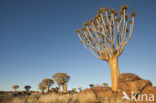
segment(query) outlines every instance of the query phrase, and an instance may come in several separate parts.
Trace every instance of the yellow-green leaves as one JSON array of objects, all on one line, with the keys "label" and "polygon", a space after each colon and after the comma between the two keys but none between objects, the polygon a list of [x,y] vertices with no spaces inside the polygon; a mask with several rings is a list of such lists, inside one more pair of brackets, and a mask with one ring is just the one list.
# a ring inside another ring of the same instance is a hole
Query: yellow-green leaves
[{"label": "yellow-green leaves", "polygon": [[121,8],[121,10],[128,10],[129,8],[129,6],[127,5],[122,5]]},{"label": "yellow-green leaves", "polygon": [[54,84],[54,81],[51,79],[49,78],[44,79],[42,81],[43,85],[48,86],[50,86]]},{"label": "yellow-green leaves", "polygon": [[110,11],[111,14],[114,14],[116,12],[114,8],[111,8]]},{"label": "yellow-green leaves", "polygon": [[136,16],[136,12],[132,12],[130,15],[131,17],[135,17]]},{"label": "yellow-green leaves", "polygon": [[65,73],[55,73],[57,74],[53,75],[53,77],[52,77],[58,85],[63,85],[68,83],[70,78],[70,76],[69,76]]},{"label": "yellow-green leaves", "polygon": [[81,31],[78,29],[76,29],[75,32],[78,33]]}]

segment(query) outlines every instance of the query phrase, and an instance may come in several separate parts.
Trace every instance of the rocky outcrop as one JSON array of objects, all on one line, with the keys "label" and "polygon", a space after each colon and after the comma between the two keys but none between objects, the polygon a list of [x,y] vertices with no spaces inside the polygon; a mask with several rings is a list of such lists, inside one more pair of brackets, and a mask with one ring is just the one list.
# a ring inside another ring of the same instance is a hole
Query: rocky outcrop
[{"label": "rocky outcrop", "polygon": [[139,94],[138,93],[143,91],[147,86],[152,86],[152,85],[151,81],[147,80],[145,80],[134,74],[130,73],[124,73],[119,76],[119,81],[118,82],[119,88],[121,91],[125,91],[126,93],[130,95],[133,90],[134,95],[135,94]]},{"label": "rocky outcrop", "polygon": [[111,98],[113,96],[118,96],[118,93],[113,91],[112,90],[110,87],[94,87],[96,88],[92,88],[88,89],[88,88],[79,93],[78,94],[78,95],[85,94],[90,93],[88,94],[93,94],[97,97],[101,97],[100,98],[104,97]]},{"label": "rocky outcrop", "polygon": [[[109,87],[97,87],[83,90],[82,92],[78,93],[79,95],[89,93],[93,94],[97,97],[105,97],[110,98],[115,96],[122,97],[123,95],[123,91],[126,92],[126,93],[131,99],[132,93],[133,90],[133,94],[138,97],[144,94],[146,94],[148,96],[151,94],[153,94],[156,99],[156,87],[153,87],[151,81],[149,80],[142,79],[142,78],[134,74],[130,73],[124,73],[120,75],[119,78],[118,84],[119,88],[119,92],[115,92]],[[142,98],[145,99],[147,98]],[[149,102],[144,102],[147,103]],[[138,103],[140,103],[139,101]]]},{"label": "rocky outcrop", "polygon": [[[136,100],[142,100],[146,102],[144,103],[149,103],[149,98],[153,95],[155,97],[156,97],[156,87],[153,87],[151,81],[149,80],[142,79],[142,78],[134,74],[130,73],[124,73],[119,76],[119,80],[118,82],[119,88],[121,91],[121,92],[125,91],[127,95],[131,98],[133,94],[134,95],[136,96]],[[151,102],[153,103],[156,103],[156,100],[154,97],[155,101],[154,99],[155,102]],[[145,102],[140,102],[143,103]],[[139,101],[138,103],[140,103]]]}]

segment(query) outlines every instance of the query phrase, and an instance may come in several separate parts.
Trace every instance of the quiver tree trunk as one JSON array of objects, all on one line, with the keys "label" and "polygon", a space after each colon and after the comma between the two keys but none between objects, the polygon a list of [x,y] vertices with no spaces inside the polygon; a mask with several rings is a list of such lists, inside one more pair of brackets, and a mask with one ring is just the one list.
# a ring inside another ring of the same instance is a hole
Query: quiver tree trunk
[{"label": "quiver tree trunk", "polygon": [[58,92],[61,92],[61,89],[59,84],[58,87],[58,89],[59,87]]},{"label": "quiver tree trunk", "polygon": [[49,86],[47,86],[47,93],[49,93]]},{"label": "quiver tree trunk", "polygon": [[44,94],[44,90],[41,90],[41,93]]},{"label": "quiver tree trunk", "polygon": [[67,93],[67,85],[65,83],[63,86],[62,84],[63,92],[63,93]]},{"label": "quiver tree trunk", "polygon": [[108,62],[111,70],[111,75],[112,87],[113,92],[114,91],[118,91],[118,79],[120,74],[118,66],[118,57],[114,56],[111,58],[110,59]]}]

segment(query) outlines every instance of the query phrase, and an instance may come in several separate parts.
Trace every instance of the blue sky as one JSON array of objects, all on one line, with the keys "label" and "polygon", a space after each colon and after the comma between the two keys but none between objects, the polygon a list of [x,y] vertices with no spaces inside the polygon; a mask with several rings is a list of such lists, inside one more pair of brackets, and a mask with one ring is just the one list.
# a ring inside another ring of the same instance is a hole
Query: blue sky
[{"label": "blue sky", "polygon": [[[152,0],[0,0],[0,10],[1,14],[0,19],[0,90],[11,90],[12,85],[16,84],[20,85],[20,90],[23,90],[24,85],[31,85],[33,90],[38,90],[37,86],[40,81],[45,78],[51,78],[55,73],[64,72],[71,76],[69,83],[69,89],[80,86],[84,88],[88,87],[88,85],[92,83],[94,84],[106,82],[111,86],[110,71],[108,64],[105,61],[99,60],[95,57],[83,47],[80,43],[80,41],[75,32],[75,29],[81,27],[83,22],[88,20],[94,17],[98,9],[105,6],[120,9],[120,6],[127,3],[130,7],[130,11],[136,11],[137,15],[135,21],[134,32],[130,42],[126,47],[123,54],[119,59],[119,68],[121,73],[134,73],[145,79],[151,80],[154,85],[156,85],[156,69],[155,65],[156,57],[156,48],[155,44],[156,32],[155,26],[156,27],[156,12],[156,1]],[[57,85],[55,83],[54,87]]]}]

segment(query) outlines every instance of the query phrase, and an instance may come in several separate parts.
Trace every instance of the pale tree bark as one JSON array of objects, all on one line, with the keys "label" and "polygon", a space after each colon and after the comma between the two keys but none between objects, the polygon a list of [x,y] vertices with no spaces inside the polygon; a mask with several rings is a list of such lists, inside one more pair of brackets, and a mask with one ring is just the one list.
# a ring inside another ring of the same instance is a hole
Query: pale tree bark
[{"label": "pale tree bark", "polygon": [[61,89],[59,84],[58,86],[59,90],[57,91],[61,92]]},{"label": "pale tree bark", "polygon": [[49,93],[49,86],[47,86],[47,93]]},{"label": "pale tree bark", "polygon": [[119,57],[115,56],[109,59],[111,60],[108,61],[111,71],[111,78],[112,84],[112,88],[114,91],[118,91],[118,79],[120,74],[118,64],[118,58]]},{"label": "pale tree bark", "polygon": [[63,86],[62,84],[63,92],[63,93],[67,93],[67,85],[65,83]]},{"label": "pale tree bark", "polygon": [[128,43],[130,40],[132,36],[134,23],[134,19],[135,13],[133,12],[129,15],[126,14],[126,10],[129,8],[126,6],[122,6],[121,10],[120,11],[118,15],[115,9],[107,10],[107,8],[101,8],[95,18],[96,19],[92,19],[88,22],[89,23],[85,22],[82,28],[82,30],[76,30],[76,32],[81,41],[81,42],[87,50],[89,50],[93,55],[102,60],[107,61],[110,67],[111,72],[112,88],[114,91],[118,91],[118,79],[120,74],[118,64],[118,59],[121,54],[122,54],[125,47]]}]

